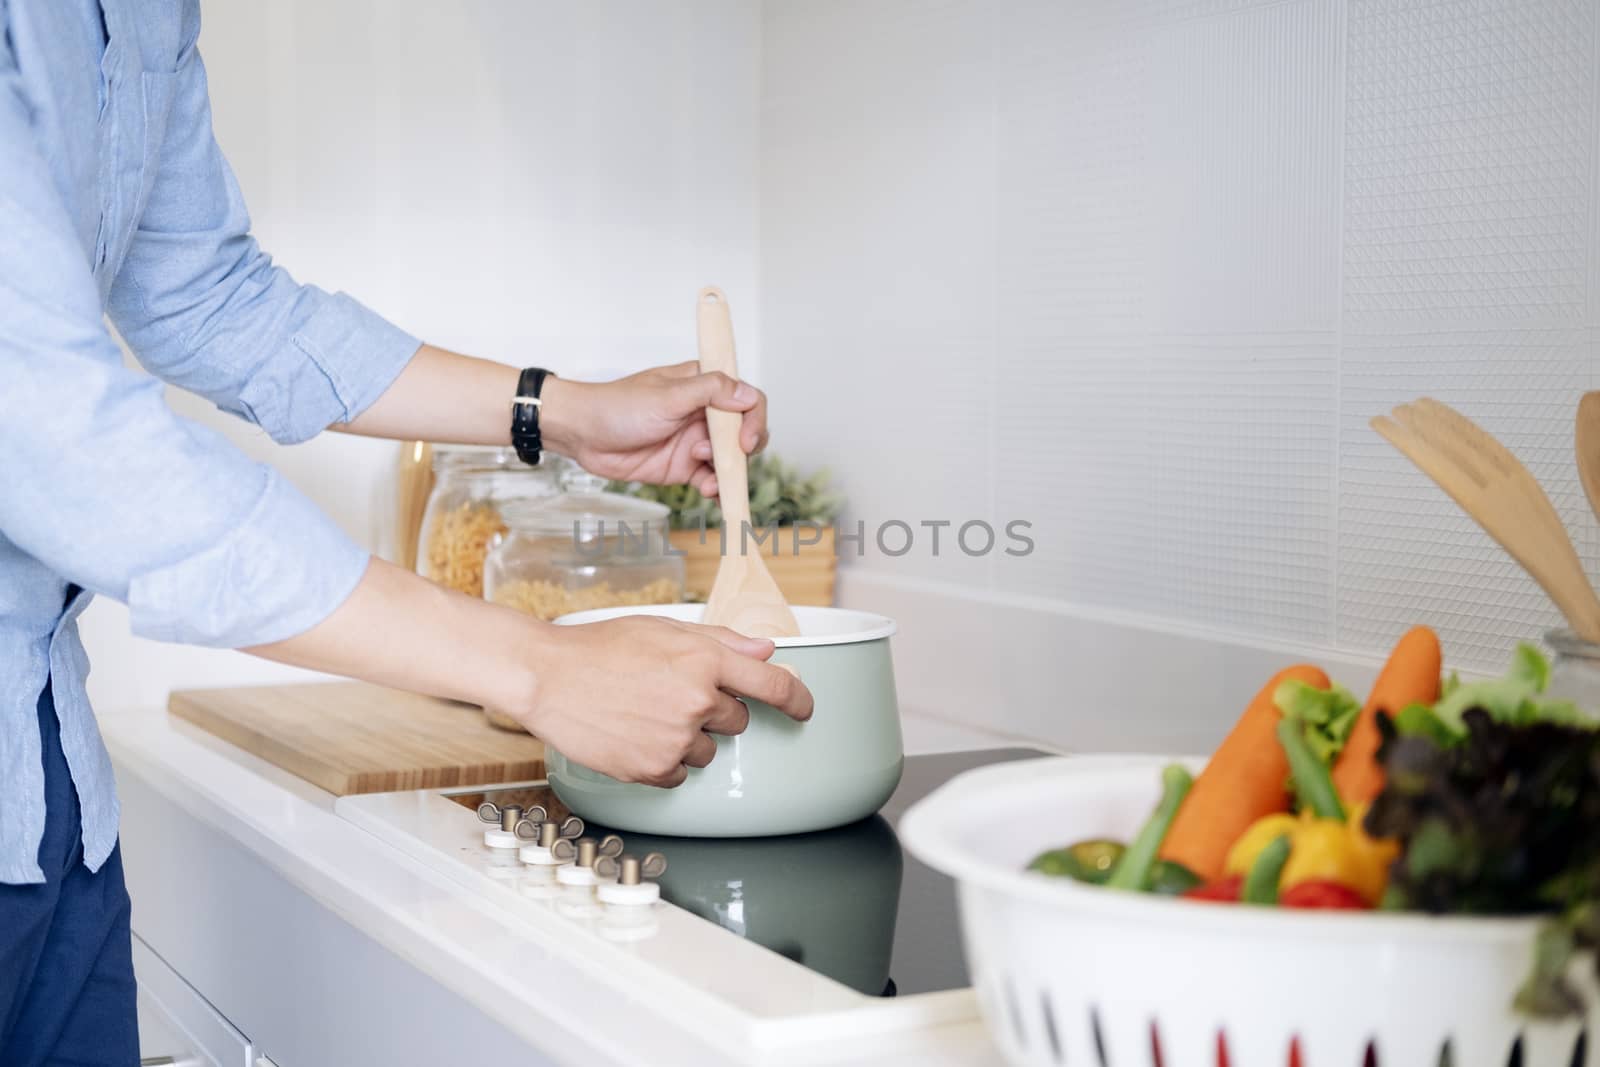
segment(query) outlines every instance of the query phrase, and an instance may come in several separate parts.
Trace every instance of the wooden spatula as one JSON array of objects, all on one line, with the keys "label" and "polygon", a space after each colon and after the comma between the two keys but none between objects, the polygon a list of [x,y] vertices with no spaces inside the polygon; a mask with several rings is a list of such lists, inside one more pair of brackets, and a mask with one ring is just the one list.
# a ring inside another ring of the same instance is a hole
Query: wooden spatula
[{"label": "wooden spatula", "polygon": [[[798,636],[798,622],[759,554],[759,546],[750,552],[746,534],[750,521],[746,457],[739,441],[742,415],[713,408],[706,411],[724,527],[725,547],[702,620],[707,624],[725,626],[750,637]],[[702,372],[720,371],[737,380],[738,375],[730,311],[726,296],[716,287],[707,287],[699,293],[697,310],[699,361]]]},{"label": "wooden spatula", "polygon": [[1579,635],[1590,642],[1600,641],[1600,602],[1589,583],[1574,546],[1551,501],[1525,466],[1497,440],[1449,406],[1429,398],[1396,407],[1391,416],[1375,416],[1372,426],[1443,489],[1537,581]]},{"label": "wooden spatula", "polygon": [[1581,399],[1577,413],[1575,436],[1578,467],[1582,484],[1592,510],[1600,519],[1600,392],[1586,392]]}]

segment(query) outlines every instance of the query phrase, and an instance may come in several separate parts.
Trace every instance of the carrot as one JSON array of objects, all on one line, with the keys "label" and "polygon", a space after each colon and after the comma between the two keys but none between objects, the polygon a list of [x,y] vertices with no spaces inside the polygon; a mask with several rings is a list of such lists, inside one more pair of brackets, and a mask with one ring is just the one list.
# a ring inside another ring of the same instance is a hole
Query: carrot
[{"label": "carrot", "polygon": [[1221,878],[1227,851],[1251,824],[1262,816],[1289,810],[1289,764],[1275,733],[1281,714],[1274,700],[1279,685],[1292,678],[1318,688],[1327,688],[1330,679],[1315,666],[1297,665],[1279,672],[1258,692],[1196,780],[1163,842],[1161,857],[1184,865],[1207,882]]},{"label": "carrot", "polygon": [[1426,626],[1416,626],[1401,637],[1379,675],[1332,771],[1334,785],[1347,808],[1370,803],[1383,788],[1385,774],[1375,758],[1381,739],[1377,723],[1377,711],[1382,710],[1394,717],[1412,703],[1431,705],[1438,700],[1442,657],[1438,636]]}]

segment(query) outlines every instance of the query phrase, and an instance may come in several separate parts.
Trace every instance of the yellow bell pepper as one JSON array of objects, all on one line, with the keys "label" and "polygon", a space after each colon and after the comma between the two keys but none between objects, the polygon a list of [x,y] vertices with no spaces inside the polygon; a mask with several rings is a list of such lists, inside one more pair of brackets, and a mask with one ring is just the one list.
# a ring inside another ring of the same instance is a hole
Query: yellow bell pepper
[{"label": "yellow bell pepper", "polygon": [[1354,890],[1370,905],[1378,904],[1386,887],[1389,867],[1400,851],[1397,842],[1371,838],[1362,827],[1365,805],[1353,810],[1345,823],[1329,819],[1309,819],[1294,834],[1290,856],[1281,873],[1280,892],[1307,881],[1333,881]]},{"label": "yellow bell pepper", "polygon": [[1301,820],[1288,813],[1277,813],[1264,816],[1253,822],[1227,852],[1224,864],[1224,874],[1242,876],[1247,874],[1262,851],[1275,839],[1286,834],[1292,835],[1301,824]]},{"label": "yellow bell pepper", "polygon": [[1224,865],[1228,874],[1246,874],[1264,848],[1279,836],[1289,835],[1291,850],[1278,881],[1280,893],[1304,882],[1324,881],[1338,883],[1356,892],[1369,905],[1377,905],[1386,887],[1389,867],[1399,852],[1398,843],[1371,838],[1360,825],[1366,812],[1364,806],[1354,810],[1346,821],[1318,818],[1306,811],[1299,818],[1286,814],[1267,815],[1250,826],[1230,850]]}]

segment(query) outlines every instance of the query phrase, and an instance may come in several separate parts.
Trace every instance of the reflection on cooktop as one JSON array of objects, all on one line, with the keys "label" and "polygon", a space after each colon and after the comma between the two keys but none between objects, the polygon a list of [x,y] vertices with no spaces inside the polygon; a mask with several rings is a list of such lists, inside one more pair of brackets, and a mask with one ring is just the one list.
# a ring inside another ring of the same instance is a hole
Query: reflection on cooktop
[{"label": "reflection on cooktop", "polygon": [[[908,757],[900,786],[879,814],[842,828],[806,835],[736,839],[684,838],[622,833],[630,853],[663,852],[669,869],[659,880],[664,898],[821,974],[869,995],[903,995],[966,987],[970,983],[962,953],[954,882],[904,853],[892,827],[908,807],[959,773],[981,766],[1048,755],[1037,748],[1007,748]],[[454,795],[450,798],[473,809],[485,799],[525,806],[539,804],[557,818],[568,811],[545,786]],[[613,831],[594,825],[588,832],[597,835]]]},{"label": "reflection on cooktop", "polygon": [[844,827],[806,835],[735,839],[672,838],[638,834],[624,835],[630,849],[661,852],[668,857],[668,868],[659,880],[664,898],[813,970],[868,994],[881,994],[889,981],[904,863],[901,847],[889,823],[879,815]]}]

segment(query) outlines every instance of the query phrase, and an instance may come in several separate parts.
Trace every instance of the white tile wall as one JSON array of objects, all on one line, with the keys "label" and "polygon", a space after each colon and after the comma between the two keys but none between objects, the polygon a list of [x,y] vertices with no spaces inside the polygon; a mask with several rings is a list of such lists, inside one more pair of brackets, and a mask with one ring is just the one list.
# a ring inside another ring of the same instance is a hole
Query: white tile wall
[{"label": "white tile wall", "polygon": [[1493,3],[1351,0],[1349,12],[1345,189],[1345,315],[1349,326],[1407,325],[1449,330],[1467,324],[1578,324],[1584,321],[1591,235],[1587,225],[1594,192],[1595,5],[1589,0],[1524,0]]},{"label": "white tile wall", "polygon": [[[1331,331],[1338,314],[1339,65],[1341,57],[1339,5],[1321,0],[1226,7],[1218,16],[1169,19],[1129,32],[1148,55],[1141,87],[1147,100],[1145,194],[1149,218],[1147,293],[1149,314],[1142,326],[1158,332],[1193,334]],[[1079,142],[1074,150],[1092,152],[1095,146]]]},{"label": "white tile wall", "polygon": [[[767,7],[763,54],[761,243],[786,250],[761,262],[763,373],[783,365],[786,381],[807,383],[784,393],[773,417],[786,456],[826,457],[849,488],[861,457],[879,477],[869,493],[856,493],[845,524],[865,523],[868,559],[883,559],[872,536],[883,522],[957,521],[989,511],[993,462],[989,440],[995,321],[994,150],[989,57],[980,46],[987,26],[980,7],[963,1],[900,0],[879,4],[836,2]],[[893,565],[903,572],[985,583],[989,564],[941,548],[934,559],[930,530],[921,535]],[[768,301],[778,291],[798,298]],[[901,534],[887,543],[898,552]],[[924,387],[903,389],[908,378]]]},{"label": "white tile wall", "polygon": [[1333,637],[1331,476],[1336,424],[1336,349],[1328,344],[1287,344],[1246,337],[1195,344],[1153,346],[1149,368],[1150,389],[1142,399],[1145,432],[1157,444],[1150,457],[1149,507],[1142,517],[1151,533],[1145,580],[1155,588],[1151,608],[1189,623],[1263,634],[1309,644],[1325,644]]},{"label": "white tile wall", "polygon": [[[1372,414],[1424,393],[1455,403],[1505,439],[1544,480],[1591,566],[1600,571],[1600,538],[1572,468],[1570,423],[1579,393],[1595,384],[1600,301],[1600,181],[1596,180],[1597,0],[955,0],[938,4],[773,0],[765,6],[762,171],[764,349],[784,450],[839,468],[857,510],[965,508],[969,517],[1033,519],[1039,551],[1023,560],[866,559],[852,587],[860,603],[942,595],[1027,648],[1028,612],[1108,619],[1360,662],[1380,652],[1411,621],[1434,622],[1458,666],[1497,669],[1513,640],[1539,634],[1555,617],[1535,587],[1429,483],[1367,428]],[[1015,666],[1048,695],[1061,661],[1048,656]],[[846,292],[893,294],[834,319],[828,299]],[[948,673],[917,690],[974,692]],[[941,658],[919,648],[909,660],[938,672]],[[826,395],[829,420],[803,419]]]}]

